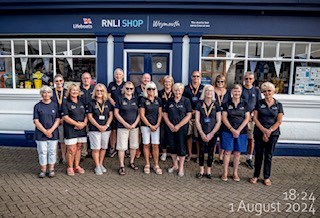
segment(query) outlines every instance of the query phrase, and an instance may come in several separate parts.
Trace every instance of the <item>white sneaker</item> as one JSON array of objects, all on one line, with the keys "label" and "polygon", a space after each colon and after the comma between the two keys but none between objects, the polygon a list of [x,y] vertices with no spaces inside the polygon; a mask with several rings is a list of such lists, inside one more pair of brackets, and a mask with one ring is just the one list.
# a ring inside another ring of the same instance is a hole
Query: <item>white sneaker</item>
[{"label": "white sneaker", "polygon": [[106,173],[107,171],[107,169],[102,165],[100,165],[100,170],[101,168],[102,173]]},{"label": "white sneaker", "polygon": [[166,153],[163,153],[160,158],[160,160],[165,161],[166,161],[167,155]]},{"label": "white sneaker", "polygon": [[94,170],[96,175],[102,175],[103,173],[100,167],[96,167]]}]

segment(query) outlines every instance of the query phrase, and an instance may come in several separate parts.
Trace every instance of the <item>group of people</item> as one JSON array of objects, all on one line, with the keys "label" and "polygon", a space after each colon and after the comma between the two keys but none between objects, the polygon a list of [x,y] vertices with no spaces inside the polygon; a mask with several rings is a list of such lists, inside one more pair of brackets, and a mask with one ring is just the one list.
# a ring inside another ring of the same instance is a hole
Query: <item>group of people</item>
[{"label": "group of people", "polygon": [[[34,106],[35,138],[41,167],[40,178],[44,178],[47,174],[47,163],[49,166],[48,177],[55,176],[54,167],[57,157],[57,146],[60,141],[62,161],[67,163],[67,175],[73,176],[76,172],[81,174],[86,171],[80,166],[81,153],[86,153],[88,137],[95,166],[94,170],[95,174],[100,175],[108,171],[103,164],[107,149],[110,143],[109,155],[113,156],[118,152],[119,164],[119,175],[126,175],[125,161],[126,151],[130,151],[129,167],[134,170],[138,170],[135,160],[142,149],[145,158],[144,173],[149,174],[152,170],[157,174],[162,174],[162,170],[159,164],[159,159],[166,161],[168,148],[172,158],[172,166],[168,169],[169,173],[177,172],[178,176],[183,177],[185,172],[184,163],[192,157],[192,143],[196,138],[197,156],[200,168],[195,177],[212,179],[212,167],[216,144],[219,149],[219,155],[218,162],[223,165],[222,181],[227,181],[230,158],[233,153],[233,172],[232,177],[234,181],[240,181],[238,170],[241,152],[248,151],[247,166],[254,169],[254,175],[249,181],[257,184],[263,161],[264,165],[263,175],[265,185],[271,185],[270,175],[271,169],[272,155],[280,133],[279,127],[282,121],[283,113],[282,104],[273,98],[276,89],[272,83],[266,82],[261,85],[262,97],[259,89],[253,86],[254,76],[253,72],[247,72],[244,76],[244,85],[234,84],[230,90],[226,90],[226,78],[222,75],[217,75],[214,85],[201,85],[201,74],[198,70],[192,73],[191,83],[185,86],[181,83],[174,83],[172,76],[165,76],[162,81],[163,89],[159,91],[148,73],[142,74],[141,85],[134,87],[133,82],[124,82],[124,72],[118,67],[114,72],[114,81],[106,88],[105,84],[97,83],[94,87],[91,83],[91,75],[87,72],[82,75],[82,83],[80,87],[74,83],[69,86],[67,90],[63,87],[63,75],[56,75],[54,79],[55,85],[54,89],[44,85],[40,90],[42,100]],[[205,153],[208,154],[206,172],[204,167]],[[255,161],[253,166],[252,156],[255,143]],[[152,167],[150,161],[150,156],[154,157]],[[158,155],[162,149],[162,156]]]}]

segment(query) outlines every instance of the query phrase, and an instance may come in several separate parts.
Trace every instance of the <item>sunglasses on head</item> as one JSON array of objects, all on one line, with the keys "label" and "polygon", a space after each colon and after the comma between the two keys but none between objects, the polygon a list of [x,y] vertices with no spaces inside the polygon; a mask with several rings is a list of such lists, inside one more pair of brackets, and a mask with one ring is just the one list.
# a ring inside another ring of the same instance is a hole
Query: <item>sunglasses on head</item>
[{"label": "sunglasses on head", "polygon": [[154,91],[157,89],[155,88],[150,88],[146,89],[149,91],[153,90]]},{"label": "sunglasses on head", "polygon": [[126,87],[126,90],[133,90],[135,88],[130,87]]}]

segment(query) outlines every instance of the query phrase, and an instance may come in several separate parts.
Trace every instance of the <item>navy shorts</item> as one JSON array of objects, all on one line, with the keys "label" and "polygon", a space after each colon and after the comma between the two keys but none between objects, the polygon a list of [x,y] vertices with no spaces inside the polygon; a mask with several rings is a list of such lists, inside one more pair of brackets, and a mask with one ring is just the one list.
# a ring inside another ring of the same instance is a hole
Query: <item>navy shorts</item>
[{"label": "navy shorts", "polygon": [[238,138],[234,138],[231,132],[227,132],[223,131],[221,134],[221,148],[227,151],[233,151],[246,152],[247,150],[247,143],[248,139],[247,138],[247,134],[240,134]]}]

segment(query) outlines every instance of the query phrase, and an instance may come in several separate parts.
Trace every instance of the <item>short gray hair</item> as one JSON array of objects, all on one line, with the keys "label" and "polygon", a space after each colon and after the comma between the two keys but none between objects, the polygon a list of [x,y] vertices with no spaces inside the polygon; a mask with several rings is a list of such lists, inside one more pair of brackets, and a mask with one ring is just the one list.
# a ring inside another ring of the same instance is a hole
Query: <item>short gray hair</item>
[{"label": "short gray hair", "polygon": [[48,92],[52,94],[52,90],[49,86],[45,85],[41,87],[40,91],[40,95],[42,96],[44,92]]}]

